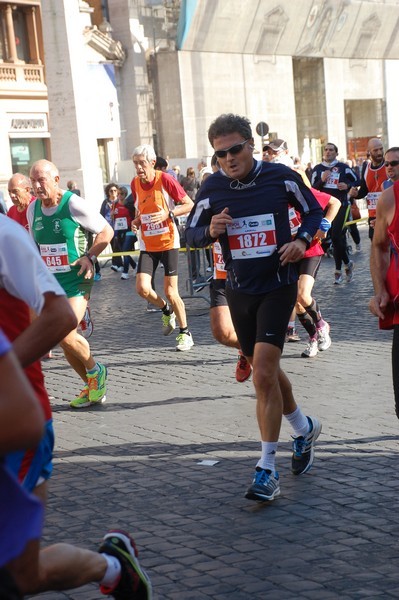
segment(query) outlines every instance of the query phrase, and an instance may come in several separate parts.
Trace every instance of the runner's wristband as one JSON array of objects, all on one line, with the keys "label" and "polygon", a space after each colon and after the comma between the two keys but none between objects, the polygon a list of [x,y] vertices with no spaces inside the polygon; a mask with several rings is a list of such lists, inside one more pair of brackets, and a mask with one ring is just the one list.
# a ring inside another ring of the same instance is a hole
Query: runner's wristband
[{"label": "runner's wristband", "polygon": [[331,223],[328,219],[324,218],[321,221],[319,228],[321,231],[326,232],[331,228]]}]

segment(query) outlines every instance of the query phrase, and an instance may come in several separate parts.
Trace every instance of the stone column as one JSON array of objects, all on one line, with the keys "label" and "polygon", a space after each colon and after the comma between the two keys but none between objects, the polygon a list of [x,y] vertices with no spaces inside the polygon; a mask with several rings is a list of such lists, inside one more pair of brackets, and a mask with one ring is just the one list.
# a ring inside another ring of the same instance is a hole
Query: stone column
[{"label": "stone column", "polygon": [[14,27],[12,13],[12,5],[8,4],[5,10],[6,22],[7,36],[9,51],[9,55],[7,58],[9,63],[15,63],[19,62],[17,54],[17,50],[16,45]]},{"label": "stone column", "polygon": [[77,181],[78,187],[82,192],[83,197],[93,200],[98,206],[103,199],[102,175],[99,163],[97,140],[91,126],[92,121],[90,111],[96,101],[96,96],[101,90],[87,90],[88,82],[86,56],[83,34],[83,27],[78,3],[70,0],[43,0],[42,5],[42,22],[49,108],[49,127],[51,135],[51,159],[59,169],[62,189],[66,189],[66,182],[70,179]]}]

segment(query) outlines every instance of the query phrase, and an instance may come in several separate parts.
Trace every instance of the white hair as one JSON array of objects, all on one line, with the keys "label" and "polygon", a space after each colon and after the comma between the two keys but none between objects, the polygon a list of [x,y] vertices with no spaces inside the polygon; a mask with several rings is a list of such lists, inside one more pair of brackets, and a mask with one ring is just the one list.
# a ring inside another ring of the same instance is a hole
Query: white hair
[{"label": "white hair", "polygon": [[143,144],[145,145],[140,145],[136,147],[133,151],[132,156],[132,160],[133,160],[135,156],[144,156],[144,158],[148,161],[156,161],[156,154],[154,149],[151,145],[147,144]]}]

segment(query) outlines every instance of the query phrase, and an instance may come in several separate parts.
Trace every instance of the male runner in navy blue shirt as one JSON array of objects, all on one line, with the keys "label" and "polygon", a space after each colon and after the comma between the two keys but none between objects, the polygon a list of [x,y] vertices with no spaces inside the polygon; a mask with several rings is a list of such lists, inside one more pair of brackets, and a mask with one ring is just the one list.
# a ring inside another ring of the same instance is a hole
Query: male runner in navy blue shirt
[{"label": "male runner in navy blue shirt", "polygon": [[[313,463],[314,443],[321,432],[321,423],[314,417],[306,417],[294,400],[291,384],[279,365],[289,318],[296,300],[298,272],[295,263],[301,259],[319,227],[323,215],[320,206],[299,175],[284,165],[253,160],[254,141],[249,120],[238,115],[226,114],[218,117],[209,128],[208,137],[218,159],[221,170],[207,178],[197,195],[196,203],[189,216],[186,230],[187,242],[190,246],[203,247],[219,239],[227,271],[226,295],[241,349],[253,367],[253,379],[257,400],[257,418],[261,436],[262,453],[257,465],[254,478],[246,494],[247,498],[261,501],[272,500],[280,494],[279,478],[275,468],[275,458],[283,413],[295,431],[292,461],[292,472],[298,475],[309,470]],[[302,222],[295,239],[292,241],[288,214],[289,205],[295,207],[301,214]]]}]

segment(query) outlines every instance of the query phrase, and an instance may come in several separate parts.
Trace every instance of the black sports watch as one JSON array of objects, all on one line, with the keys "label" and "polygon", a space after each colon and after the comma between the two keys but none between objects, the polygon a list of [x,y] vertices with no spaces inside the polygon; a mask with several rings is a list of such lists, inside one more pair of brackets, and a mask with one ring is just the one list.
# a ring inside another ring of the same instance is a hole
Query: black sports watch
[{"label": "black sports watch", "polygon": [[299,239],[305,242],[306,246],[306,249],[308,249],[312,240],[311,236],[306,232],[300,232],[296,237],[296,239]]},{"label": "black sports watch", "polygon": [[173,220],[175,219],[175,216],[172,210],[170,210],[169,213],[169,218]]},{"label": "black sports watch", "polygon": [[85,252],[84,255],[85,256],[90,260],[93,265],[94,265],[95,262],[97,258],[96,255],[90,255],[90,253],[89,252]]}]

